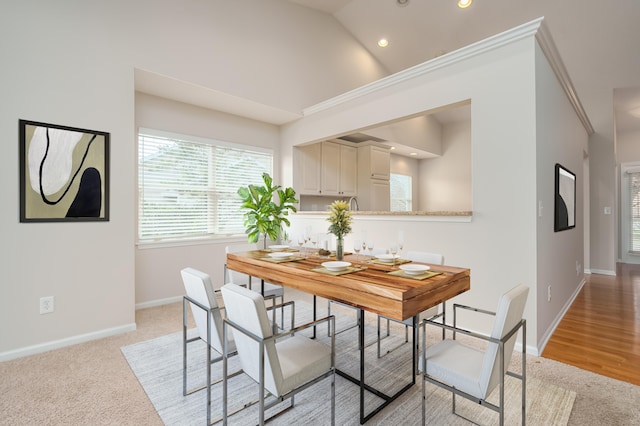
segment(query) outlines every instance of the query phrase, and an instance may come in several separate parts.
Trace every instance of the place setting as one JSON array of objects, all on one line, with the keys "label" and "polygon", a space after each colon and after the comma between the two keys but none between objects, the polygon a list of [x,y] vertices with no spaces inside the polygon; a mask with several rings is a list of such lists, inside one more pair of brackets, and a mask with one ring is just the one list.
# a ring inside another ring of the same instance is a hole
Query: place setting
[{"label": "place setting", "polygon": [[390,275],[414,279],[417,280],[422,280],[436,276],[442,274],[442,272],[432,271],[430,266],[421,264],[411,263],[407,263],[409,264],[399,265],[399,269],[387,273]]},{"label": "place setting", "polygon": [[280,263],[301,260],[303,259],[298,251],[293,251],[288,250],[284,251],[274,251],[267,253],[268,254],[260,259],[263,260],[275,263]]},{"label": "place setting", "polygon": [[312,271],[336,276],[351,273],[361,271],[365,269],[354,265],[350,262],[344,261],[328,261],[322,263],[320,267],[313,268]]}]

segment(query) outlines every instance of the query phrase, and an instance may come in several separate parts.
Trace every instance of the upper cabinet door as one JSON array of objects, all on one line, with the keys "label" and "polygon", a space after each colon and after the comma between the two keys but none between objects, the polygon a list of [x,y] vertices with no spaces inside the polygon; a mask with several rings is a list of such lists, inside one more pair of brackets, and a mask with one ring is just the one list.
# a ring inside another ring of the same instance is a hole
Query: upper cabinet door
[{"label": "upper cabinet door", "polygon": [[341,145],[340,148],[341,152],[340,157],[340,182],[339,189],[340,195],[347,196],[357,196],[357,149],[351,146]]},{"label": "upper cabinet door", "polygon": [[316,145],[322,145],[321,164],[321,183],[322,195],[340,195],[340,188],[339,184],[340,180],[339,174],[340,170],[340,165],[341,145],[330,142],[325,142]]},{"label": "upper cabinet door", "polygon": [[386,180],[390,179],[390,154],[388,149],[371,146],[370,157],[370,170],[371,178],[376,179],[382,179]]},{"label": "upper cabinet door", "polygon": [[320,143],[294,148],[295,157],[294,166],[295,164],[294,187],[297,193],[303,195],[322,195],[321,186],[321,144]]}]

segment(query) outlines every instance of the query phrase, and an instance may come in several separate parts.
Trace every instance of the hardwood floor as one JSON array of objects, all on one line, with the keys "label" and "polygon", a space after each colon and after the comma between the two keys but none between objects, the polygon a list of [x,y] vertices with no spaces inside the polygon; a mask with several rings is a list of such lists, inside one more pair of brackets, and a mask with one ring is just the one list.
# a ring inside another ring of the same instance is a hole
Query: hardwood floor
[{"label": "hardwood floor", "polygon": [[640,265],[618,264],[617,277],[594,274],[587,275],[586,284],[560,323],[544,349],[542,356],[616,379],[640,385]]}]

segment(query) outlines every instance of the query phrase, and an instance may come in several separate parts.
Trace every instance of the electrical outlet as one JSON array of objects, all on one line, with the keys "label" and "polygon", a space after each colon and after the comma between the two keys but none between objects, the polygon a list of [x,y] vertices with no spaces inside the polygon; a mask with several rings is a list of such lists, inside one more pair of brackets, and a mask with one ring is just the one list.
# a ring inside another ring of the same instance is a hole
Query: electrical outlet
[{"label": "electrical outlet", "polygon": [[54,312],[54,296],[49,296],[45,297],[41,297],[40,300],[40,314],[43,314],[50,313]]},{"label": "electrical outlet", "polygon": [[551,285],[548,286],[547,299],[549,303],[551,300]]}]

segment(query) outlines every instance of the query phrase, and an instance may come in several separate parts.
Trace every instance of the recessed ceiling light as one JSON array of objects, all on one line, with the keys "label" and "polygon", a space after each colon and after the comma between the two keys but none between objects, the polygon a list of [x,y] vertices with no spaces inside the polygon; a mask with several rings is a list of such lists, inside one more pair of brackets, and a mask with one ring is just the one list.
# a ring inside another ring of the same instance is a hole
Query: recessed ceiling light
[{"label": "recessed ceiling light", "polygon": [[461,8],[466,8],[470,6],[472,2],[472,0],[459,0],[458,3],[458,7]]},{"label": "recessed ceiling light", "polygon": [[409,1],[410,0],[396,0],[396,2],[399,7],[403,7],[408,5]]},{"label": "recessed ceiling light", "polygon": [[416,152],[412,152],[408,154],[411,156],[417,156],[417,153]]},{"label": "recessed ceiling light", "polygon": [[377,44],[381,47],[387,47],[389,43],[387,39],[383,38],[379,40]]},{"label": "recessed ceiling light", "polygon": [[396,149],[395,146],[391,146],[390,148],[391,150],[395,150]]}]

